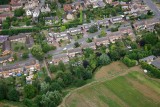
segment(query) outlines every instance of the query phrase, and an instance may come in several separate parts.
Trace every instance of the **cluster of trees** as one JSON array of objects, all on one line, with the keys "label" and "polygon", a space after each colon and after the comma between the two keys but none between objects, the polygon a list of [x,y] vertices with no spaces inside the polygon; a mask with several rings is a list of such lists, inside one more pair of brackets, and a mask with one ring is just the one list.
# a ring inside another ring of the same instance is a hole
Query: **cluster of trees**
[{"label": "cluster of trees", "polygon": [[14,16],[16,17],[19,17],[24,15],[25,11],[23,8],[18,8],[20,9],[16,9],[14,12]]},{"label": "cluster of trees", "polygon": [[97,26],[91,26],[88,31],[90,33],[94,33],[98,31],[98,30]]},{"label": "cluster of trees", "polygon": [[89,9],[85,11],[86,17],[87,17],[87,21],[90,22],[90,20],[94,20],[96,18],[104,18],[105,15],[105,17],[116,16],[117,14],[121,14],[123,12],[121,6],[119,5],[114,7],[108,4],[104,7],[106,8],[99,8],[101,7],[94,9]]},{"label": "cluster of trees", "polygon": [[10,2],[10,0],[1,0],[0,2],[0,6],[1,5],[9,4]]},{"label": "cluster of trees", "polygon": [[135,66],[137,61],[136,60],[132,60],[127,57],[124,57],[122,60],[123,63],[129,67],[131,67]]},{"label": "cluster of trees", "polygon": [[144,62],[141,62],[141,64],[142,68],[147,70],[148,72],[146,73],[148,73],[152,76],[160,79],[160,70],[151,65],[148,64]]}]

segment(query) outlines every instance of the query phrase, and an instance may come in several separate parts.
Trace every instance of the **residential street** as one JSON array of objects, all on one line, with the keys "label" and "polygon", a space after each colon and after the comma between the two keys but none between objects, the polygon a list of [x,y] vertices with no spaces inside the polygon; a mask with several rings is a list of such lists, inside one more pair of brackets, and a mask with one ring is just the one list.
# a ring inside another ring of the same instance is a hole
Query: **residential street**
[{"label": "residential street", "polygon": [[143,0],[154,13],[157,18],[160,18],[160,11],[153,2],[152,0]]}]

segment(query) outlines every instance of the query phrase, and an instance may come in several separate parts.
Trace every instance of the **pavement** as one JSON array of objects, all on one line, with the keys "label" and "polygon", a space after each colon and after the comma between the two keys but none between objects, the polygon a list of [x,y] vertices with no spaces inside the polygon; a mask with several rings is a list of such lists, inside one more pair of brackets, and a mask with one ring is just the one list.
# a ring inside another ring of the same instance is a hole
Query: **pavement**
[{"label": "pavement", "polygon": [[157,7],[153,2],[152,0],[143,0],[144,2],[145,4],[146,2],[146,6],[147,4],[149,8],[154,12],[155,16],[155,17],[160,18],[160,11]]}]

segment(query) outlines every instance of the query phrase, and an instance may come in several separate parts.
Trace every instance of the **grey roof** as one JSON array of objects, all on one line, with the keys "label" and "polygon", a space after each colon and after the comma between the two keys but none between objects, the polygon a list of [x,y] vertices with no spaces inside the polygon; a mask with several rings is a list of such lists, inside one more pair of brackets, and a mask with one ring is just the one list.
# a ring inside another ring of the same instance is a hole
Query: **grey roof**
[{"label": "grey roof", "polygon": [[0,43],[2,43],[7,40],[8,36],[7,35],[5,36],[0,35]]},{"label": "grey roof", "polygon": [[160,59],[156,59],[158,60],[154,60],[151,64],[159,69],[160,69]]},{"label": "grey roof", "polygon": [[98,3],[97,3],[100,7],[104,7],[106,4],[102,1],[98,1]]},{"label": "grey roof", "polygon": [[109,42],[109,38],[107,37],[103,37],[95,39],[96,42],[99,42],[108,40]]},{"label": "grey roof", "polygon": [[85,47],[90,48],[91,46],[95,46],[95,43],[93,42],[89,43],[82,44],[82,48],[87,48]]},{"label": "grey roof", "polygon": [[11,48],[11,44],[10,41],[6,41],[4,42],[3,43],[2,50],[4,51],[9,50],[10,52]]},{"label": "grey roof", "polygon": [[62,53],[62,54],[55,55],[54,54],[53,59],[60,59],[66,57],[68,57],[66,53]]},{"label": "grey roof", "polygon": [[82,49],[80,48],[76,48],[68,50],[68,53],[81,53],[82,51]]},{"label": "grey roof", "polygon": [[6,60],[7,60],[12,56],[10,55],[6,55],[1,57],[0,58],[0,62]]},{"label": "grey roof", "polygon": [[27,47],[32,47],[34,43],[34,41],[33,37],[27,37],[26,39],[26,43]]},{"label": "grey roof", "polygon": [[54,17],[46,17],[43,19],[48,20],[54,20]]},{"label": "grey roof", "polygon": [[11,6],[9,5],[0,5],[0,8],[9,8]]},{"label": "grey roof", "polygon": [[27,35],[22,33],[22,34],[17,35],[13,36],[11,36],[10,35],[9,40],[13,40],[21,38],[25,38]]},{"label": "grey roof", "polygon": [[151,60],[155,58],[157,58],[153,55],[140,59],[140,61],[144,61]]}]

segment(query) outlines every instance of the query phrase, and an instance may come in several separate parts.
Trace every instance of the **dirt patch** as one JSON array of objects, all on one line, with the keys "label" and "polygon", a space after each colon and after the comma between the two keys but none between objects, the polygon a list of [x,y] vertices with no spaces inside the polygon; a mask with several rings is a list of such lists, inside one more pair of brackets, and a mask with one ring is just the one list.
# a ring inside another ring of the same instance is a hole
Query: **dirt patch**
[{"label": "dirt patch", "polygon": [[127,69],[129,68],[127,67],[122,63],[120,62],[114,62],[110,64],[99,69],[95,74],[95,79],[97,79],[95,80],[100,79],[105,77],[106,78],[110,77],[114,75],[119,75],[117,74],[124,73],[126,70]]}]

